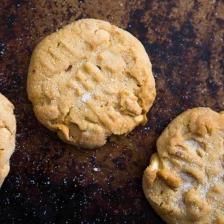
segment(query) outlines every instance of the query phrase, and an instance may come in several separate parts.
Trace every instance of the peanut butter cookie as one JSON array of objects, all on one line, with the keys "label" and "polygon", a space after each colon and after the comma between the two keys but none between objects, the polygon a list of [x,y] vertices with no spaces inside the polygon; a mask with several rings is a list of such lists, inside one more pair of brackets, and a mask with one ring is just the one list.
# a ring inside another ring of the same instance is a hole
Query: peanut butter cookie
[{"label": "peanut butter cookie", "polygon": [[10,168],[9,160],[14,151],[15,147],[16,122],[15,117],[13,110],[14,110],[14,106],[9,102],[7,98],[0,94],[0,188],[3,183],[6,176],[8,175]]},{"label": "peanut butter cookie", "polygon": [[183,113],[174,119],[168,126],[157,140],[157,147],[158,153],[155,153],[151,158],[150,164],[146,169],[143,176],[143,189],[146,197],[155,210],[167,223],[178,224],[208,224],[215,223],[219,224],[224,223],[224,114],[215,112],[208,108],[194,108]]},{"label": "peanut butter cookie", "polygon": [[154,78],[152,74],[151,64],[147,54],[141,43],[129,33],[107,22],[93,19],[84,19],[72,23],[66,26],[62,29],[48,36],[38,44],[33,53],[29,67],[27,87],[28,95],[30,100],[33,104],[34,111],[37,118],[42,124],[51,130],[57,132],[59,137],[65,142],[78,146],[89,148],[94,148],[99,147],[105,144],[108,138],[115,138],[118,136],[125,136],[138,125],[144,125],[147,121],[146,114],[152,105],[156,95]]}]

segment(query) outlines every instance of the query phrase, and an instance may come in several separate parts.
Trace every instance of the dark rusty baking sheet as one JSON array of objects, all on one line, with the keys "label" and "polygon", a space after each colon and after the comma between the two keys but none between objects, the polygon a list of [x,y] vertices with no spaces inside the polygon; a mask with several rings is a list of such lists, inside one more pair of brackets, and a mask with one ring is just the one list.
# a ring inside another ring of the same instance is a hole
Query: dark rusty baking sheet
[{"label": "dark rusty baking sheet", "polygon": [[[141,184],[142,174],[148,164],[150,156],[156,149],[155,143],[157,138],[169,122],[184,110],[198,106],[207,106],[218,111],[224,110],[224,96],[223,92],[224,76],[223,68],[224,38],[224,0],[172,0],[168,1],[148,0],[84,0],[80,1],[76,0],[0,0],[0,92],[6,96],[14,103],[18,129],[16,150],[11,159],[11,170],[0,191],[0,223],[159,223],[164,223],[151,208],[143,194]],[[151,59],[157,87],[157,97],[153,107],[148,114],[148,124],[144,127],[138,127],[125,138],[116,143],[109,143],[97,150],[88,150],[78,149],[65,144],[57,138],[56,134],[51,132],[38,123],[32,110],[32,104],[27,100],[26,87],[27,71],[31,54],[37,43],[47,35],[67,24],[81,18],[93,18],[106,20],[129,31],[143,43]]]}]

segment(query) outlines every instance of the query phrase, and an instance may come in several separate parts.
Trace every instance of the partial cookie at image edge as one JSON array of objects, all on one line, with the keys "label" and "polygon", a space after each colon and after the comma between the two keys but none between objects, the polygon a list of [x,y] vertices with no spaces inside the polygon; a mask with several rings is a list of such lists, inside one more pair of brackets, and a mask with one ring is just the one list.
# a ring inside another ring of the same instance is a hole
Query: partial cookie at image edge
[{"label": "partial cookie at image edge", "polygon": [[152,155],[149,165],[144,172],[142,185],[144,193],[150,204],[162,219],[169,224],[186,224],[195,223],[199,224],[210,223],[224,223],[224,199],[223,195],[224,189],[224,154],[223,150],[224,116],[223,112],[218,113],[208,108],[194,108],[184,112],[172,120],[157,140],[157,153]]},{"label": "partial cookie at image edge", "polygon": [[13,153],[15,149],[16,126],[16,119],[14,113],[14,107],[10,101],[4,96],[0,93],[0,187],[1,187],[10,170],[10,158]]}]

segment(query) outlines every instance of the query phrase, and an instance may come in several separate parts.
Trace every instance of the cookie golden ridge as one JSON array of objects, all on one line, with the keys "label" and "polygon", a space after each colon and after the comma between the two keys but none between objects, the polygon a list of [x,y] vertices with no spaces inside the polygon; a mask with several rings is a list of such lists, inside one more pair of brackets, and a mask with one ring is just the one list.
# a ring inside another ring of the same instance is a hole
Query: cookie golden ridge
[{"label": "cookie golden ridge", "polygon": [[14,151],[15,147],[15,143],[16,125],[16,121],[14,113],[14,107],[8,99],[1,94],[0,95],[0,188],[9,172],[10,168],[10,164],[9,162],[10,158]]},{"label": "cookie golden ridge", "polygon": [[224,114],[215,112],[208,108],[194,108],[183,113],[174,119],[168,126],[157,140],[157,152],[152,157],[149,165],[144,172],[143,179],[143,189],[146,197],[151,205],[164,221],[170,224],[219,224],[224,223]]},{"label": "cookie golden ridge", "polygon": [[138,125],[144,125],[147,121],[146,114],[152,105],[156,95],[154,78],[152,74],[151,64],[147,54],[141,43],[133,36],[129,33],[107,22],[93,19],[82,19],[64,27],[64,28],[48,36],[38,44],[33,53],[30,64],[28,74],[27,88],[28,96],[33,105],[34,111],[37,118],[41,123],[49,129],[57,132],[59,137],[65,142],[78,146],[89,148],[94,148],[99,147],[105,144],[108,138],[113,139],[119,136],[125,136]]}]

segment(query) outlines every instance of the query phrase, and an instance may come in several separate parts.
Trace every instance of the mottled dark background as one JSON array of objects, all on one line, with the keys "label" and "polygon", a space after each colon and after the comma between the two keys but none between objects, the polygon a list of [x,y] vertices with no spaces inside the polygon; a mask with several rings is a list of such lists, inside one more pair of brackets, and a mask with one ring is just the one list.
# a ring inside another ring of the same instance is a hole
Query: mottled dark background
[{"label": "mottled dark background", "polygon": [[[155,143],[157,138],[169,122],[184,110],[198,106],[207,106],[218,111],[224,110],[224,95],[223,91],[224,77],[223,66],[224,40],[224,0],[218,0],[156,0],[81,0],[0,0],[0,92],[10,99],[15,106],[18,130],[16,150],[11,159],[11,170],[0,191],[0,223],[129,223],[163,223],[150,206],[144,196],[141,185],[142,174],[148,163],[151,155],[156,149]],[[126,138],[116,143],[109,143],[97,150],[88,150],[78,149],[67,145],[58,139],[55,133],[51,132],[38,123],[32,110],[32,104],[27,100],[26,87],[27,71],[31,54],[36,44],[47,35],[67,24],[78,19],[91,17],[106,20],[130,32],[142,42],[150,56],[157,85],[157,97],[153,107],[148,114],[148,124],[144,127],[138,127]]]}]

